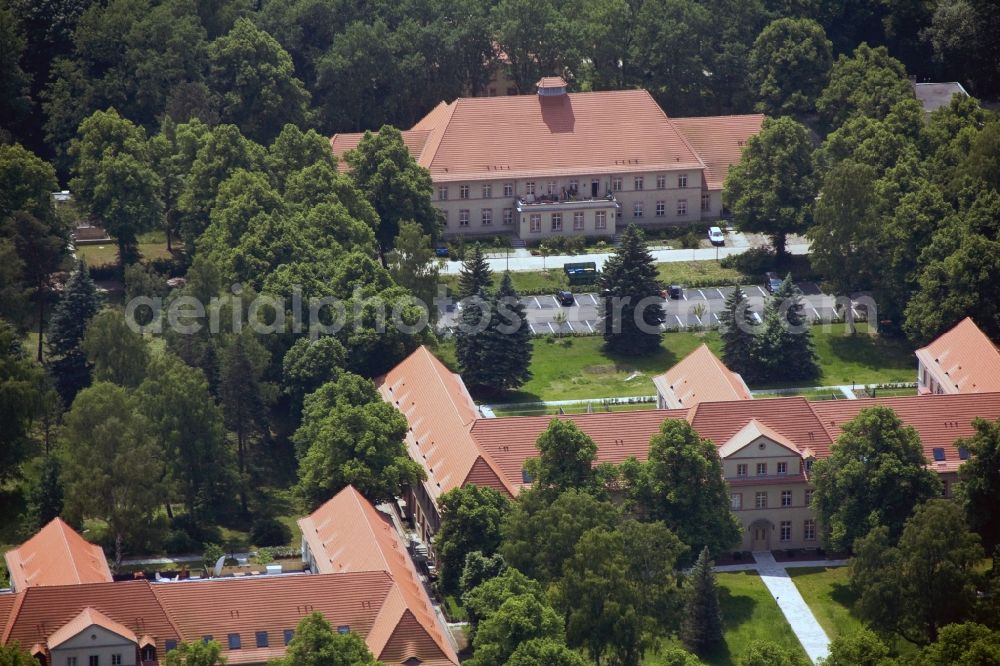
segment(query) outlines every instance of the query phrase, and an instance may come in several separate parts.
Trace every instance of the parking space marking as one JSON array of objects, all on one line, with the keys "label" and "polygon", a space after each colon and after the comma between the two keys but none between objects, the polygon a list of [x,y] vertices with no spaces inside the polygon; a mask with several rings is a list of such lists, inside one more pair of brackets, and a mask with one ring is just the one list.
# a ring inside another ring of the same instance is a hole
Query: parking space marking
[{"label": "parking space marking", "polygon": [[762,320],[759,314],[755,312],[752,312],[753,315],[757,323],[762,323]]},{"label": "parking space marking", "polygon": [[536,307],[536,308],[541,309],[542,307],[540,303],[537,298],[538,297],[532,297],[535,303]]},{"label": "parking space marking", "polygon": [[570,321],[567,320],[565,323],[569,328],[571,332],[574,332],[574,330]]},{"label": "parking space marking", "polygon": [[587,296],[589,296],[591,298],[593,305],[597,305],[598,303],[597,299],[595,298],[594,294],[587,294]]},{"label": "parking space marking", "polygon": [[[560,305],[559,301],[557,300],[555,296],[550,296],[552,299],[556,307],[559,307]],[[574,305],[575,303],[575,297],[574,299]]]},{"label": "parking space marking", "polygon": [[851,310],[855,318],[856,319],[860,319],[860,315],[852,303],[851,308]]},{"label": "parking space marking", "polygon": [[682,297],[684,300],[688,300],[688,299],[685,293],[682,290]]},{"label": "parking space marking", "polygon": [[589,320],[584,320],[584,322],[587,326],[589,330],[590,333],[594,333],[594,329]]},{"label": "parking space marking", "polygon": [[556,332],[554,328],[552,327],[552,323],[550,322],[546,322],[547,325],[550,330],[551,333],[555,333]]},{"label": "parking space marking", "polygon": [[817,320],[821,320],[822,318],[820,314],[815,307],[811,306],[811,308],[815,315]]},{"label": "parking space marking", "polygon": [[678,324],[681,328],[684,328],[685,326],[683,322],[678,315],[674,314],[675,319],[677,320]]},{"label": "parking space marking", "polygon": [[721,321],[716,313],[713,312],[712,315],[715,319],[716,323],[721,325]]},{"label": "parking space marking", "polygon": [[528,323],[529,329],[530,330],[532,334],[537,334],[537,332],[534,328],[534,326],[530,323]]},{"label": "parking space marking", "polygon": [[699,315],[693,313],[698,322],[699,326],[703,325],[703,323]]},{"label": "parking space marking", "polygon": [[768,294],[763,288],[757,285],[754,286],[759,290],[762,296],[766,298]]},{"label": "parking space marking", "polygon": [[708,300],[704,293],[701,289],[699,289],[697,290],[703,299]]}]

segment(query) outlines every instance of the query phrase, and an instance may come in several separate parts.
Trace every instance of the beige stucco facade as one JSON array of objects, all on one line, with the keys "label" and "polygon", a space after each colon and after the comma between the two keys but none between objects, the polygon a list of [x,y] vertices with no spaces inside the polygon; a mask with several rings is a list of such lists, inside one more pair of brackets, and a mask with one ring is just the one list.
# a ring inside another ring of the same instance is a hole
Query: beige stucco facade
[{"label": "beige stucco facade", "polygon": [[465,182],[434,182],[433,205],[441,212],[446,237],[511,234],[529,242],[557,236],[611,236],[633,223],[646,228],[719,219],[721,209],[721,194],[703,188],[703,172],[697,169],[657,172],[640,172],[624,169],[618,173],[511,179],[477,180]]},{"label": "beige stucco facade", "polygon": [[56,647],[50,650],[51,666],[88,666],[95,663],[99,666],[136,666],[138,653],[136,644],[128,638],[119,635],[102,627],[93,625]]}]

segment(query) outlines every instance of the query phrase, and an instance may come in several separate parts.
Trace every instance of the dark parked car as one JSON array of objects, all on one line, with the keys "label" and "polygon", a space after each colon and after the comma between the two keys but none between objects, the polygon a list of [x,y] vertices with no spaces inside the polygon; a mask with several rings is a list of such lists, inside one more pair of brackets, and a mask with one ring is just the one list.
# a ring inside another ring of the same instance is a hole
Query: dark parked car
[{"label": "dark parked car", "polygon": [[435,250],[435,256],[440,257],[446,258],[450,256],[449,248],[445,247],[436,247]]},{"label": "dark parked car", "polygon": [[669,287],[661,292],[661,296],[666,299],[679,300],[683,298],[683,286],[674,284],[669,286]]},{"label": "dark parked car", "polygon": [[773,294],[779,289],[783,281],[775,272],[767,272],[765,275],[765,285],[768,292]]},{"label": "dark parked car", "polygon": [[572,292],[566,291],[558,291],[555,296],[560,305],[565,306],[571,306],[575,305],[575,298]]}]

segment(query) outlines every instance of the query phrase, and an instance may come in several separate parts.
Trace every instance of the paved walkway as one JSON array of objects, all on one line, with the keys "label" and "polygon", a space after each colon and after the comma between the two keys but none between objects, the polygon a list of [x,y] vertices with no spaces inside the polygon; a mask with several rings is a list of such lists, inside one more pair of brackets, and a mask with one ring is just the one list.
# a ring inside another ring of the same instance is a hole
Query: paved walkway
[{"label": "paved walkway", "polygon": [[[787,569],[791,568],[824,567],[835,567],[846,566],[849,561],[845,559],[826,559],[822,560],[789,561],[776,564]],[[716,572],[756,571],[760,568],[760,564],[756,562],[748,562],[748,563],[725,565],[717,565],[712,569]]]},{"label": "paved walkway", "polygon": [[783,614],[811,660],[814,664],[828,656],[830,641],[788,574],[785,563],[776,563],[771,552],[753,552],[757,565],[757,569],[765,585],[774,597]]},{"label": "paved walkway", "polygon": [[[613,254],[611,252],[574,255],[531,256],[529,252],[522,250],[512,250],[509,256],[493,256],[486,259],[492,270],[498,272],[508,269],[513,272],[552,270],[560,270],[565,263],[580,262],[595,262],[598,270],[602,270],[604,262]],[[727,256],[744,253],[749,247],[727,247],[717,248],[679,249],[657,249],[649,251],[655,262],[660,263],[721,259]],[[441,261],[440,275],[458,274],[462,265],[461,261]],[[794,244],[786,246],[789,254],[808,254],[809,244]]]}]

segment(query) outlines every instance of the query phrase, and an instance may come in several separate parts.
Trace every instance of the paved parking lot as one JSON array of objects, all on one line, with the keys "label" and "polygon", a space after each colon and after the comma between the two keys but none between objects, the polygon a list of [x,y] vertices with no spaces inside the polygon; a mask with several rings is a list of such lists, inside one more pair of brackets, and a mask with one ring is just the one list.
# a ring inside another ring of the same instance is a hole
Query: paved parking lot
[{"label": "paved parking lot", "polygon": [[[598,296],[594,293],[575,294],[574,306],[561,306],[553,295],[528,296],[522,299],[526,309],[528,324],[534,334],[575,333],[599,333]],[[665,330],[713,326],[719,324],[718,315],[723,310],[726,297],[731,293],[732,287],[685,288],[681,299],[669,299],[662,301],[667,319],[661,327]],[[798,284],[803,293],[804,313],[812,323],[829,322],[837,318],[838,303],[833,296],[822,293],[816,284],[805,282]],[[768,295],[763,286],[747,285],[741,288],[747,294],[751,312],[759,319]]]}]

